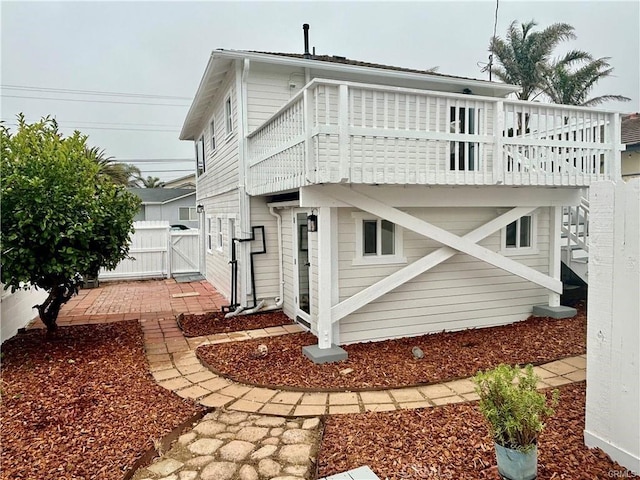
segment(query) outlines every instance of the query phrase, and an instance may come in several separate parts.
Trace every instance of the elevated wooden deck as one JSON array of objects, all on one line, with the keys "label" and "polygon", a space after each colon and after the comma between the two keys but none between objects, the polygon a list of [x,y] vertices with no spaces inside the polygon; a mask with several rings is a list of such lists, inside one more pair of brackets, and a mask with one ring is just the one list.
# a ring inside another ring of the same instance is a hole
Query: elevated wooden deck
[{"label": "elevated wooden deck", "polygon": [[270,194],[314,184],[335,183],[409,185],[504,185],[586,187],[593,181],[616,178],[620,175],[620,123],[618,114],[580,107],[517,101],[463,94],[456,94],[316,79],[307,85],[265,123],[248,136],[248,193],[255,195]]}]

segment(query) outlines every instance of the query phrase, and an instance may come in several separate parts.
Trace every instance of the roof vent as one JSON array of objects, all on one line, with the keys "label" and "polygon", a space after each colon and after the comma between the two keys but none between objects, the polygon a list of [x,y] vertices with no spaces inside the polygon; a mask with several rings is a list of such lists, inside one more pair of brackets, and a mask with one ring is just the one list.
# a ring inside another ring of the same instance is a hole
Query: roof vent
[{"label": "roof vent", "polygon": [[304,58],[306,59],[310,59],[311,55],[309,51],[309,24],[304,23],[306,24],[303,24],[304,38]]}]

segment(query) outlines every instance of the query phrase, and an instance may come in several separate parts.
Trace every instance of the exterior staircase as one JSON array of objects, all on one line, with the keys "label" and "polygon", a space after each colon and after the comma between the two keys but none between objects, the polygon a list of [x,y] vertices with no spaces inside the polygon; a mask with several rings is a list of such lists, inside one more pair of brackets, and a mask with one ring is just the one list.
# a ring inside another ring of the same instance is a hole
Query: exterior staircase
[{"label": "exterior staircase", "polygon": [[563,295],[569,299],[581,298],[586,291],[588,283],[589,241],[589,199],[582,198],[581,203],[576,206],[563,207],[561,234],[563,241],[561,256],[563,267],[562,279],[564,286]]}]

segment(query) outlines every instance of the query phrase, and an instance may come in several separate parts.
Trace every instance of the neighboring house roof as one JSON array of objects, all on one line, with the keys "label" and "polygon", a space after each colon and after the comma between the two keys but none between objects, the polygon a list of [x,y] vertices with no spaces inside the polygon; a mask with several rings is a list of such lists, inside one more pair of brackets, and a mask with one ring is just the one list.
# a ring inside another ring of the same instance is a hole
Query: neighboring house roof
[{"label": "neighboring house roof", "polygon": [[622,116],[621,137],[622,138],[621,143],[626,144],[628,149],[631,147],[636,147],[640,148],[640,113],[633,113]]},{"label": "neighboring house roof", "polygon": [[142,201],[142,205],[153,204],[165,204],[193,195],[195,200],[195,195],[196,191],[192,189],[155,188],[128,188],[127,190],[137,195]]},{"label": "neighboring house roof", "polygon": [[[181,189],[179,188],[186,189],[196,188],[196,177],[195,172],[188,175],[183,176],[166,182],[164,182],[164,188]],[[195,166],[195,159],[194,164]]]},{"label": "neighboring house roof", "polygon": [[213,50],[195,96],[186,118],[179,139],[184,140],[195,140],[209,107],[209,101],[214,98],[224,79],[236,60],[246,59],[253,62],[313,69],[344,74],[373,76],[391,82],[410,82],[426,89],[440,89],[461,92],[466,89],[471,89],[475,94],[503,97],[520,90],[519,86],[411,69],[352,60],[340,56],[318,55],[307,58],[300,54],[231,50]]}]

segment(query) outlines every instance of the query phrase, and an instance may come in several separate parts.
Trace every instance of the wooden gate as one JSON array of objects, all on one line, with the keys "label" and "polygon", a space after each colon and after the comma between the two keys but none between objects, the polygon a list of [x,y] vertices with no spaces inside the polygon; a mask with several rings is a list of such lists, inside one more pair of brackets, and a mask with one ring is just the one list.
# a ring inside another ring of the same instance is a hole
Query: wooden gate
[{"label": "wooden gate", "polygon": [[196,273],[200,271],[199,266],[199,250],[200,246],[199,237],[199,230],[192,229],[188,230],[170,231],[170,249],[171,255],[170,262],[170,268],[171,274]]},{"label": "wooden gate", "polygon": [[134,223],[135,233],[131,236],[129,253],[131,258],[121,261],[114,270],[100,270],[99,280],[121,280],[128,279],[132,280],[150,278],[168,278],[175,274],[199,272],[199,250],[200,246],[198,229],[172,231],[168,222],[164,221],[140,221]]}]

